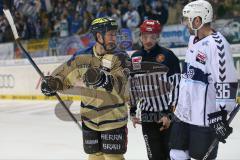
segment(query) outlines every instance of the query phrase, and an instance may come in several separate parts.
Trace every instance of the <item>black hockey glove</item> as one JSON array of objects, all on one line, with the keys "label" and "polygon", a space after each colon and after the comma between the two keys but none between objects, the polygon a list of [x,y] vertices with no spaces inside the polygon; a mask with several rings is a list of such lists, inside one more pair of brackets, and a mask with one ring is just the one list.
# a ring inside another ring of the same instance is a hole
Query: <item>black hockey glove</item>
[{"label": "black hockey glove", "polygon": [[111,92],[113,88],[113,77],[111,75],[107,75],[103,70],[96,68],[88,68],[86,72],[83,77],[83,80],[87,87],[88,86],[93,86],[93,88],[101,87],[106,89],[107,91]]},{"label": "black hockey glove", "polygon": [[46,79],[42,80],[41,86],[41,90],[44,95],[49,96],[54,96],[59,88],[62,88],[59,86],[62,86],[61,81],[57,78],[55,78],[51,76],[45,76],[45,78]]},{"label": "black hockey glove", "polygon": [[231,128],[227,122],[227,111],[223,109],[220,111],[216,112],[209,114],[208,113],[209,126],[214,129],[216,136],[220,142],[225,143],[226,143],[225,139],[232,133],[232,126]]},{"label": "black hockey glove", "polygon": [[135,117],[136,116],[136,112],[137,108],[136,106],[131,106],[130,109],[130,116]]}]

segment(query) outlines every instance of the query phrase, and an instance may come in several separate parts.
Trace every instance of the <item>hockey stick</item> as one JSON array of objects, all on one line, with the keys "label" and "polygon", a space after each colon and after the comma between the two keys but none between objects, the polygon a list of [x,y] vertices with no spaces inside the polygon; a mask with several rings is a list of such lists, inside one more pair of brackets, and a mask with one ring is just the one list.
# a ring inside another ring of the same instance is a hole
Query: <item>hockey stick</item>
[{"label": "hockey stick", "polygon": [[[203,159],[201,160],[206,160],[208,158],[212,151],[216,146],[218,142],[219,142],[217,138],[214,139],[214,140],[208,149],[208,150]],[[238,104],[235,108],[230,114],[229,119],[227,121],[228,124],[230,124],[238,112],[240,108],[240,104]]]},{"label": "hockey stick", "polygon": [[166,66],[159,63],[146,61],[141,62],[137,63],[132,63],[128,61],[125,69],[130,75],[130,76],[134,76],[136,74],[149,74],[157,72],[160,73],[167,73],[169,70],[170,69]]},{"label": "hockey stick", "polygon": [[[9,23],[13,33],[14,37],[14,38],[16,42],[20,47],[24,53],[31,64],[40,76],[42,79],[46,81],[46,80],[43,73],[42,72],[33,60],[29,53],[28,53],[22,45],[20,41],[20,36],[19,38],[18,33],[15,25],[11,14],[9,10],[7,9],[3,9],[3,11]],[[80,130],[82,130],[82,127],[81,126],[77,120],[73,115],[69,109],[58,94],[57,92],[55,96],[57,98],[60,103],[65,109],[68,113],[74,122],[76,123]]]}]

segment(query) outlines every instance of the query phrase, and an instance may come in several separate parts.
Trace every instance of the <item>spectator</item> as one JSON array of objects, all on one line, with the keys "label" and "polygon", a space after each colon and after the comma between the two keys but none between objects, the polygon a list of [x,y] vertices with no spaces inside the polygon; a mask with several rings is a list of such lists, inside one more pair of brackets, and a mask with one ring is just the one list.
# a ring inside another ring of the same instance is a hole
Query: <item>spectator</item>
[{"label": "spectator", "polygon": [[220,5],[218,5],[217,10],[217,18],[224,18],[224,17],[227,12],[227,8],[224,4],[224,2],[219,2]]},{"label": "spectator", "polygon": [[157,19],[160,23],[162,25],[166,24],[168,17],[168,11],[163,4],[161,0],[156,0],[158,1],[154,1],[157,3],[153,3],[155,7],[154,11],[154,15],[155,13],[157,18],[156,21]]},{"label": "spectator", "polygon": [[128,13],[128,7],[129,9],[128,4],[129,6],[129,1],[127,0],[125,2],[124,0],[121,6],[121,10],[120,10],[122,15],[124,15],[127,11]]},{"label": "spectator", "polygon": [[75,10],[75,8],[72,2],[71,1],[67,1],[66,3],[65,1],[65,9],[66,9],[68,14],[70,15],[74,15],[73,14]]},{"label": "spectator", "polygon": [[14,5],[17,9],[18,8],[24,4],[23,0],[14,0]]},{"label": "spectator", "polygon": [[[142,12],[139,13],[141,13],[142,21],[149,19],[153,20],[157,20],[162,24],[160,25],[164,25],[167,21],[168,17],[168,11],[162,4],[161,0],[157,0],[159,1],[154,2],[152,6],[148,3],[145,2],[144,4],[144,8]],[[154,7],[154,8],[152,7],[153,5]],[[155,7],[155,11],[154,9]]]},{"label": "spectator", "polygon": [[15,25],[20,36],[21,34],[21,37],[24,31],[24,28],[26,23],[24,22],[23,15],[20,14],[20,12],[15,11],[15,15],[14,13],[15,19]]},{"label": "spectator", "polygon": [[80,17],[78,13],[75,13],[74,17],[71,23],[70,30],[70,34],[72,35],[73,34],[77,34],[83,31],[81,30],[83,29],[82,26],[82,21],[83,21]]},{"label": "spectator", "polygon": [[87,0],[86,7],[88,12],[92,13],[94,16],[95,18],[97,13],[97,12],[100,7],[101,4],[104,4],[99,2],[101,1],[99,0]]},{"label": "spectator", "polygon": [[3,21],[5,21],[3,16],[1,14],[0,17],[0,42],[3,42],[3,34],[5,30],[6,26],[5,22]]},{"label": "spectator", "polygon": [[50,14],[50,18],[51,16],[50,20],[52,24],[56,22],[55,21],[59,20],[58,19],[58,16],[59,18],[62,13],[63,13],[63,9],[64,7],[62,3],[55,3],[53,6],[54,9],[53,10]]},{"label": "spectator", "polygon": [[69,27],[67,19],[67,15],[66,14],[62,14],[64,15],[61,15],[60,26],[60,32],[59,30],[60,34],[60,37],[65,37],[69,35]]},{"label": "spectator", "polygon": [[39,17],[35,23],[34,21],[34,25],[36,33],[36,37],[34,38],[38,39],[43,37],[41,37],[42,35],[42,29],[41,24],[41,20]]},{"label": "spectator", "polygon": [[87,11],[85,13],[84,11],[83,25],[83,32],[87,32],[93,19],[93,17],[91,13]]},{"label": "spectator", "polygon": [[118,24],[119,28],[122,28],[121,18],[121,14],[119,10],[116,8],[114,7],[116,6],[112,6],[111,10],[112,14],[111,18],[112,17],[115,21],[116,19],[116,21]]},{"label": "spectator", "polygon": [[134,6],[136,9],[143,3],[139,0],[129,0],[131,6]]},{"label": "spectator", "polygon": [[51,28],[48,17],[49,16],[45,15],[43,17],[42,15],[41,22],[41,30],[42,34],[41,38],[45,38],[50,37]]},{"label": "spectator", "polygon": [[180,3],[177,3],[177,0],[172,0],[169,2],[169,6],[168,11],[169,15],[168,19],[167,24],[173,24],[180,23],[181,21],[180,16],[181,18],[181,9],[182,7]]},{"label": "spectator", "polygon": [[145,2],[143,6],[142,12],[138,12],[141,13],[142,22],[145,20],[149,19],[154,20],[156,20],[156,18],[154,14],[152,12],[152,8],[149,4]]},{"label": "spectator", "polygon": [[112,7],[113,7],[117,9],[118,7],[121,3],[119,0],[111,0],[111,3]]},{"label": "spectator", "polygon": [[54,37],[50,39],[49,40],[49,56],[55,56],[59,55],[58,50],[58,48],[57,43],[58,45],[57,39],[58,38]]},{"label": "spectator", "polygon": [[27,20],[26,29],[27,29],[26,33],[26,37],[27,39],[31,39],[36,38],[36,30],[35,25],[33,19],[32,20],[29,16],[26,20]]},{"label": "spectator", "polygon": [[42,6],[41,7],[41,3],[40,0],[35,0],[34,3],[36,11],[36,13],[39,13]]},{"label": "spectator", "polygon": [[85,1],[78,1],[76,7],[75,11],[81,16],[83,16],[83,15],[86,10],[87,3],[86,5]]},{"label": "spectator", "polygon": [[14,40],[11,28],[9,24],[6,24],[6,27],[4,31],[2,37],[3,35],[2,39],[3,37],[3,42],[7,42],[12,41]]},{"label": "spectator", "polygon": [[129,4],[128,7],[129,11],[125,13],[123,17],[123,21],[126,22],[127,27],[133,30],[133,29],[137,28],[140,23],[140,17],[138,11],[133,7]]},{"label": "spectator", "polygon": [[53,30],[51,35],[53,36],[51,37],[59,37],[60,35],[60,21],[57,20],[53,22]]},{"label": "spectator", "polygon": [[96,15],[96,18],[106,17],[107,16],[106,7],[107,6],[102,6],[104,5],[100,6],[100,7]]}]

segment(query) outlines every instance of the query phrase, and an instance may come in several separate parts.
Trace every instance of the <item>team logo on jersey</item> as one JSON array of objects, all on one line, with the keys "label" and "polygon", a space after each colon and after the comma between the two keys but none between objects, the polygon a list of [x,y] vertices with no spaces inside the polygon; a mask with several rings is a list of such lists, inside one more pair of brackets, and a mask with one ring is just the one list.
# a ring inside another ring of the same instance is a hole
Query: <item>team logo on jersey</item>
[{"label": "team logo on jersey", "polygon": [[108,72],[110,72],[110,70],[112,66],[112,62],[111,61],[107,59],[103,59],[102,62],[102,69]]},{"label": "team logo on jersey", "polygon": [[107,59],[103,59],[102,62],[102,66],[110,69],[112,65],[112,62],[111,61]]},{"label": "team logo on jersey", "polygon": [[202,53],[203,52],[198,51],[198,53],[196,57],[196,61],[202,64],[206,64],[207,57],[206,54]]},{"label": "team logo on jersey", "polygon": [[158,54],[156,57],[156,61],[160,63],[164,61],[165,61],[165,56],[162,54]]},{"label": "team logo on jersey", "polygon": [[187,72],[182,74],[182,77],[186,79],[192,79],[195,73],[193,69],[188,69]]},{"label": "team logo on jersey", "polygon": [[132,57],[132,63],[141,63],[142,61],[142,56],[135,56],[137,57]]},{"label": "team logo on jersey", "polygon": [[184,68],[183,71],[182,77],[186,79],[192,79],[195,74],[194,69],[191,69],[191,67],[189,63],[187,63],[186,69],[184,66],[185,70]]}]

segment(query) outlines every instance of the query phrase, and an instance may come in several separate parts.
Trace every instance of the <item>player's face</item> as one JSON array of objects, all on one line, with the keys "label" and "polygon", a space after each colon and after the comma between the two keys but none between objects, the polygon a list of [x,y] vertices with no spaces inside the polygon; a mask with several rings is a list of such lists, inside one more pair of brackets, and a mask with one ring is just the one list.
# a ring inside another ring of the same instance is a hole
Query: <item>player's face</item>
[{"label": "player's face", "polygon": [[[193,21],[191,22],[189,20],[189,18],[186,18],[186,17],[182,19],[182,24],[187,26],[188,30],[191,35],[195,35],[194,30],[192,29],[197,29],[195,30],[200,29],[198,28],[202,25],[202,21],[200,17],[195,17]],[[190,24],[191,23],[192,23],[192,28]]]},{"label": "player's face", "polygon": [[109,30],[111,31],[107,31],[104,38],[105,38],[105,44],[108,51],[111,51],[115,49],[116,47],[117,37],[116,39],[117,35],[117,30]]},{"label": "player's face", "polygon": [[190,23],[189,18],[186,17],[182,17],[181,24],[185,25],[188,29],[190,34],[193,35],[194,35],[194,32],[192,28],[191,27]]},{"label": "player's face", "polygon": [[158,39],[159,35],[155,33],[141,33],[140,39],[142,42],[143,46],[145,50],[149,50],[155,46],[158,41]]}]

